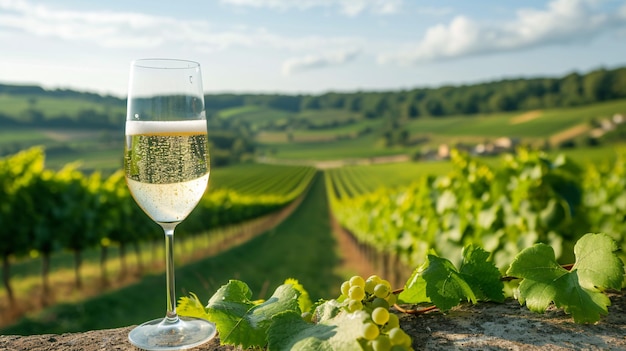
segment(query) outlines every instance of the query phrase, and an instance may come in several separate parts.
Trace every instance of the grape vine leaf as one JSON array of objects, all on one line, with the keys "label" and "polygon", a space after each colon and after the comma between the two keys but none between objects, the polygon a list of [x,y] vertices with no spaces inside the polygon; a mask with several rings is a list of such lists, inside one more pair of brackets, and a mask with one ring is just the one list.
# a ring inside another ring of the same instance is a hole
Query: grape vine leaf
[{"label": "grape vine leaf", "polygon": [[500,278],[500,272],[493,262],[489,261],[490,253],[479,247],[474,245],[469,245],[464,248],[462,265],[459,271],[464,280],[469,284],[479,300],[502,302],[504,301],[504,285]]},{"label": "grape vine leaf", "polygon": [[439,309],[445,311],[457,305],[464,299],[475,303],[479,300],[504,301],[503,284],[500,280],[500,274],[493,262],[488,260],[490,255],[487,251],[473,245],[469,245],[464,248],[462,266],[458,271],[449,260],[430,254],[426,263],[417,269],[409,279],[403,291],[398,297],[399,302],[412,303],[433,302]]},{"label": "grape vine leaf", "polygon": [[426,293],[426,282],[423,277],[423,272],[428,266],[428,259],[426,262],[413,271],[412,275],[409,278],[405,284],[403,291],[398,295],[398,302],[403,303],[411,303],[415,304],[424,303],[428,303],[432,302]]},{"label": "grape vine leaf", "polygon": [[273,320],[268,332],[268,351],[279,350],[304,351],[314,350],[329,351],[347,351],[360,350],[361,347],[357,339],[362,336],[362,325],[368,317],[367,313],[361,310],[353,313],[342,312],[331,318],[317,323],[317,324],[305,322],[299,313],[287,312],[275,316]]},{"label": "grape vine leaf", "polygon": [[610,300],[601,290],[611,288],[620,290],[624,275],[624,264],[615,254],[617,247],[614,241],[606,234],[587,234],[576,242],[574,250],[576,261],[572,269],[568,271],[560,266],[556,260],[554,251],[549,245],[539,243],[522,251],[516,256],[506,274],[523,279],[519,285],[520,303],[525,304],[531,311],[543,313],[552,302],[559,308],[563,308],[566,313],[570,313],[576,323],[596,323],[600,317],[607,314]]},{"label": "grape vine leaf", "polygon": [[300,315],[298,300],[299,292],[290,284],[284,284],[278,287],[270,298],[263,303],[257,304],[250,300],[252,293],[247,285],[242,281],[232,280],[227,284],[221,287],[210,299],[206,308],[207,319],[215,323],[222,343],[247,348],[253,346],[261,347],[267,344],[267,334],[273,316],[282,312],[291,311]]},{"label": "grape vine leaf", "polygon": [[190,293],[190,296],[186,297],[181,297],[178,302],[177,307],[177,313],[182,316],[195,317],[209,320],[209,316],[204,306],[195,293]]},{"label": "grape vine leaf", "polygon": [[426,293],[433,303],[441,310],[446,311],[459,304],[464,298],[476,304],[477,298],[471,287],[463,277],[456,269],[453,263],[447,259],[438,257],[433,255],[428,255],[429,266],[423,273],[423,277],[426,283]]}]

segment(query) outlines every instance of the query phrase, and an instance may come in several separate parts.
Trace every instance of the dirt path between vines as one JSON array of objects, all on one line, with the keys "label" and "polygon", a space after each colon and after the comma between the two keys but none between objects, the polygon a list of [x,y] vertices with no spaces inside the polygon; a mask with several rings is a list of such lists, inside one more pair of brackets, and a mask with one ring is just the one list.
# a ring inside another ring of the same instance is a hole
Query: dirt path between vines
[{"label": "dirt path between vines", "polygon": [[374,267],[365,255],[360,251],[358,247],[352,239],[350,234],[339,224],[332,214],[332,211],[329,206],[329,219],[333,234],[337,241],[338,249],[341,255],[342,263],[341,270],[345,272],[352,272],[365,278],[366,278],[373,274],[381,274],[375,271]]}]

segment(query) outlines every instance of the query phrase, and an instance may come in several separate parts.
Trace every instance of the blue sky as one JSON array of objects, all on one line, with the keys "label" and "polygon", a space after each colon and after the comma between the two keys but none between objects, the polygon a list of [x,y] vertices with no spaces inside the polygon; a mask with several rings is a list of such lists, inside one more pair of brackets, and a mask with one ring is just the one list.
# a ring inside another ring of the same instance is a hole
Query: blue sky
[{"label": "blue sky", "polygon": [[573,71],[584,72],[602,67],[610,68],[626,65],[626,1],[604,0],[496,1],[342,0],[180,0],[176,1],[136,0],[79,1],[75,0],[0,0],[0,83],[39,84],[49,88],[69,88],[122,96],[126,94],[129,62],[136,58],[155,57],[183,58],[198,61],[202,67],[205,92],[321,93],[330,91],[393,90],[463,84],[518,77],[559,76]]}]

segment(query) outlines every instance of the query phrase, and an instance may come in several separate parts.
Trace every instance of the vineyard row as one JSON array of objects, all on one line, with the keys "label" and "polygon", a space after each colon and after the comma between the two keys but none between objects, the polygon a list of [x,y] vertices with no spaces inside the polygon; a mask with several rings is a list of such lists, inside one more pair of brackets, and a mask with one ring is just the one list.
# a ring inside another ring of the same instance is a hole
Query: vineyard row
[{"label": "vineyard row", "polygon": [[[46,277],[51,253],[62,249],[75,252],[76,284],[80,287],[80,253],[89,248],[100,246],[104,249],[112,243],[118,245],[121,251],[126,246],[151,240],[158,231],[154,223],[136,204],[127,188],[124,175],[121,169],[104,180],[98,172],[88,176],[77,170],[76,165],[70,164],[57,172],[44,168],[45,155],[41,148],[33,148],[0,160],[0,226],[4,227],[0,234],[0,252],[3,262],[3,283],[10,300],[14,298],[10,282],[10,268],[11,258],[35,252],[43,258],[42,272],[45,291],[49,290]],[[194,211],[177,227],[177,236],[188,236],[203,233],[210,229],[249,220],[276,211],[294,200],[306,190],[315,174],[315,168],[296,166],[277,169],[272,172],[244,175],[255,181],[248,181],[241,192],[229,184],[237,184],[235,177],[224,178],[223,186],[208,190]]]},{"label": "vineyard row", "polygon": [[350,168],[342,168],[329,171],[325,173],[329,200],[335,217],[343,227],[347,229],[370,255],[372,251],[395,256],[408,267],[415,267],[422,263],[431,250],[444,257],[460,262],[462,248],[469,244],[476,244],[493,253],[493,258],[497,266],[506,268],[519,251],[538,242],[546,243],[557,249],[557,255],[563,263],[573,262],[573,244],[586,232],[603,232],[609,234],[621,249],[622,259],[626,253],[626,153],[620,153],[612,164],[583,167],[562,156],[550,157],[543,153],[521,149],[515,154],[505,155],[498,166],[489,166],[466,154],[453,152],[451,173],[441,176],[424,176],[401,188],[379,187],[366,183],[365,174],[356,172]]}]

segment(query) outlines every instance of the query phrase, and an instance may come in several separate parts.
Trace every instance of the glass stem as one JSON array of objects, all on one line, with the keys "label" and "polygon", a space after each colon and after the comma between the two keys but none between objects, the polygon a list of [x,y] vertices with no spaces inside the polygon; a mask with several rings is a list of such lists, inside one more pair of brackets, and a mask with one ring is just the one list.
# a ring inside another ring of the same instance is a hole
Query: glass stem
[{"label": "glass stem", "polygon": [[166,223],[162,224],[165,234],[165,247],[166,265],[167,303],[166,322],[171,323],[176,323],[179,319],[176,310],[175,284],[174,265],[174,252],[173,248],[174,230],[176,223]]}]

